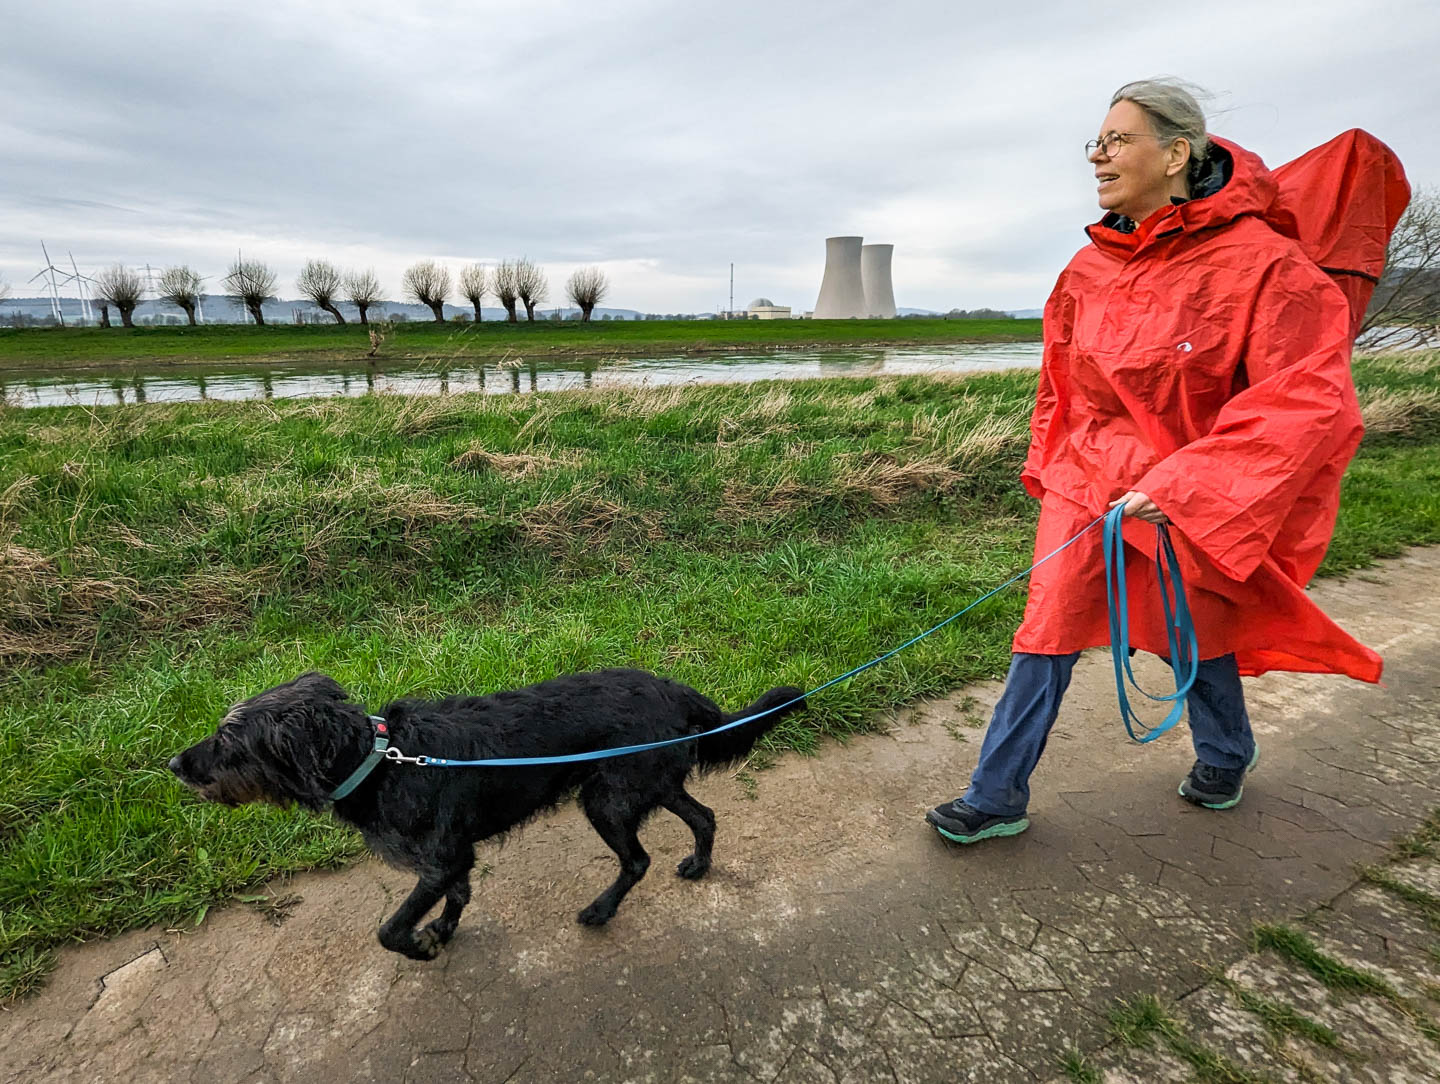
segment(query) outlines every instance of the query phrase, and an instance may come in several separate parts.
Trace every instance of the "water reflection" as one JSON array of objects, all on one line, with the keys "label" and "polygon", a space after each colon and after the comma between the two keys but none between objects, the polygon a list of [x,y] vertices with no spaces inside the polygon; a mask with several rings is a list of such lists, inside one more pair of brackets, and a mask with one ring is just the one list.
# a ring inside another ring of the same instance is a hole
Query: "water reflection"
[{"label": "water reflection", "polygon": [[602,388],[849,376],[896,375],[934,372],[977,372],[1039,365],[1040,343],[962,344],[943,347],[800,351],[747,356],[644,358],[561,362],[527,361],[488,366],[429,368],[398,362],[388,370],[374,360],[361,367],[327,369],[295,364],[281,364],[226,373],[209,370],[203,375],[176,376],[173,366],[162,372],[139,371],[125,378],[60,375],[12,376],[0,389],[9,404],[24,406],[331,397],[373,394],[425,395],[462,393],[509,394],[577,388]]}]

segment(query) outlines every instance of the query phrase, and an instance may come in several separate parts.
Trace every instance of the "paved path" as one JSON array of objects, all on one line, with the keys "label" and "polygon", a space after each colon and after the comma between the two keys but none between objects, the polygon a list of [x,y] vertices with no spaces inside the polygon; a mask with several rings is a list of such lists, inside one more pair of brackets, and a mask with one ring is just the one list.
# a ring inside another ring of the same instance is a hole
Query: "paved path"
[{"label": "paved path", "polygon": [[[0,1080],[149,1081],[775,1081],[1025,1081],[1057,1078],[1060,1054],[1073,1043],[1107,1080],[1188,1079],[1200,1050],[1260,1079],[1430,1080],[1440,1049],[1424,1036],[1440,990],[1440,956],[1422,906],[1357,882],[1356,865],[1384,859],[1386,844],[1440,804],[1440,550],[1422,550],[1314,593],[1331,615],[1386,656],[1387,683],[1378,689],[1329,678],[1271,675],[1247,684],[1263,759],[1239,809],[1219,814],[1188,807],[1174,793],[1192,758],[1183,729],[1144,749],[1124,742],[1105,655],[1084,659],[1035,785],[1030,833],[966,850],[947,845],[919,820],[926,806],[956,793],[972,768],[995,683],[899,715],[890,731],[762,771],[753,797],[733,778],[712,775],[695,789],[720,819],[714,871],[700,884],[669,875],[689,844],[680,822],[662,814],[642,834],[655,865],[605,931],[580,928],[573,917],[613,875],[613,857],[570,807],[480,855],[492,866],[448,951],[425,965],[380,950],[373,931],[411,883],[376,863],[270,886],[278,905],[269,915],[243,904],[215,911],[197,931],[148,930],[68,951],[46,991],[0,1016]],[[1292,963],[1249,950],[1252,926],[1301,914],[1317,943],[1335,956],[1382,970],[1397,996],[1335,999]],[[1213,979],[1227,974],[1344,1032],[1348,1055],[1297,1038],[1275,1039]],[[1158,994],[1191,1045],[1156,1037],[1149,1051],[1115,1043],[1105,1017],[1117,998]],[[1440,896],[1440,864],[1424,857],[1393,867],[1397,876]]]}]

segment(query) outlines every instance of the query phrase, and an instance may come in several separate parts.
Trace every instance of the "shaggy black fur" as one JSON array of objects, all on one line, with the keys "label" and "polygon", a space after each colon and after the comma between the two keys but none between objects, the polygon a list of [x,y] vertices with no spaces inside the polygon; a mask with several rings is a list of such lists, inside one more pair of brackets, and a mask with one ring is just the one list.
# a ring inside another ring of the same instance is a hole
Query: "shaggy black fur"
[{"label": "shaggy black fur", "polygon": [[[686,792],[684,784],[691,770],[724,764],[746,755],[760,736],[803,702],[716,736],[638,754],[568,765],[494,768],[427,767],[383,761],[353,793],[334,803],[334,814],[359,829],[372,851],[391,864],[417,872],[419,884],[378,933],[385,947],[417,959],[432,959],[453,934],[469,896],[474,842],[500,835],[576,793],[593,827],[619,857],[622,871],[616,881],[578,915],[582,924],[603,925],[651,863],[637,836],[638,826],[661,806],[682,819],[694,833],[696,850],[678,865],[679,876],[699,879],[710,866],[715,824],[713,813]],[[436,701],[399,700],[383,708],[391,742],[405,753],[466,760],[561,755],[661,740],[701,732],[802,696],[800,689],[777,687],[741,713],[725,714],[712,701],[684,684],[637,670],[612,669],[554,679],[514,691]],[[171,759],[171,770],[204,799],[233,806],[258,800],[319,810],[373,747],[374,730],[365,710],[324,674],[308,673],[234,706],[221,722],[216,733]],[[443,914],[416,933],[417,922],[444,897]]]}]

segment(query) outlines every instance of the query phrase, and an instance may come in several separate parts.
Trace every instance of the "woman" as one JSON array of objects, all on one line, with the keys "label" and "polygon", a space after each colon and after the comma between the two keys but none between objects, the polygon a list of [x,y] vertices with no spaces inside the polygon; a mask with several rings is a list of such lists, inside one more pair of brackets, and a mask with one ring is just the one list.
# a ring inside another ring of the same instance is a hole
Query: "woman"
[{"label": "woman", "polygon": [[[1112,506],[1125,506],[1132,644],[1163,656],[1167,644],[1153,562],[1154,524],[1172,523],[1199,640],[1201,663],[1187,706],[1197,761],[1179,787],[1182,798],[1214,810],[1235,806],[1257,755],[1239,678],[1274,670],[1338,673],[1378,682],[1382,660],[1332,623],[1303,592],[1330,540],[1338,505],[1340,478],[1363,433],[1350,373],[1350,312],[1345,296],[1298,246],[1267,223],[1283,221],[1274,178],[1255,155],[1206,133],[1205,119],[1193,96],[1179,82],[1149,79],[1117,90],[1098,137],[1086,146],[1104,216],[1062,274],[1045,309],[1045,353],[1022,484],[1042,503],[1035,556],[1048,554]],[[996,708],[966,795],[930,811],[926,819],[949,839],[964,844],[1025,831],[1029,776],[1039,759],[1080,651],[1110,642],[1099,530],[1035,570],[1004,693]]]}]

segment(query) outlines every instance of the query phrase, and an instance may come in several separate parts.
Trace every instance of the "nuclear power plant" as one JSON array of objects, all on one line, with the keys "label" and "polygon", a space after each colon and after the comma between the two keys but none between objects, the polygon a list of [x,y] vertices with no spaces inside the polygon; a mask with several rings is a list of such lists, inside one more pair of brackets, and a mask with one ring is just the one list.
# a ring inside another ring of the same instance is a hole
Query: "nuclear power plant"
[{"label": "nuclear power plant", "polygon": [[891,269],[894,245],[888,244],[864,244],[860,236],[838,236],[826,238],[826,263],[819,294],[813,313],[815,319],[892,318],[896,315]]}]

